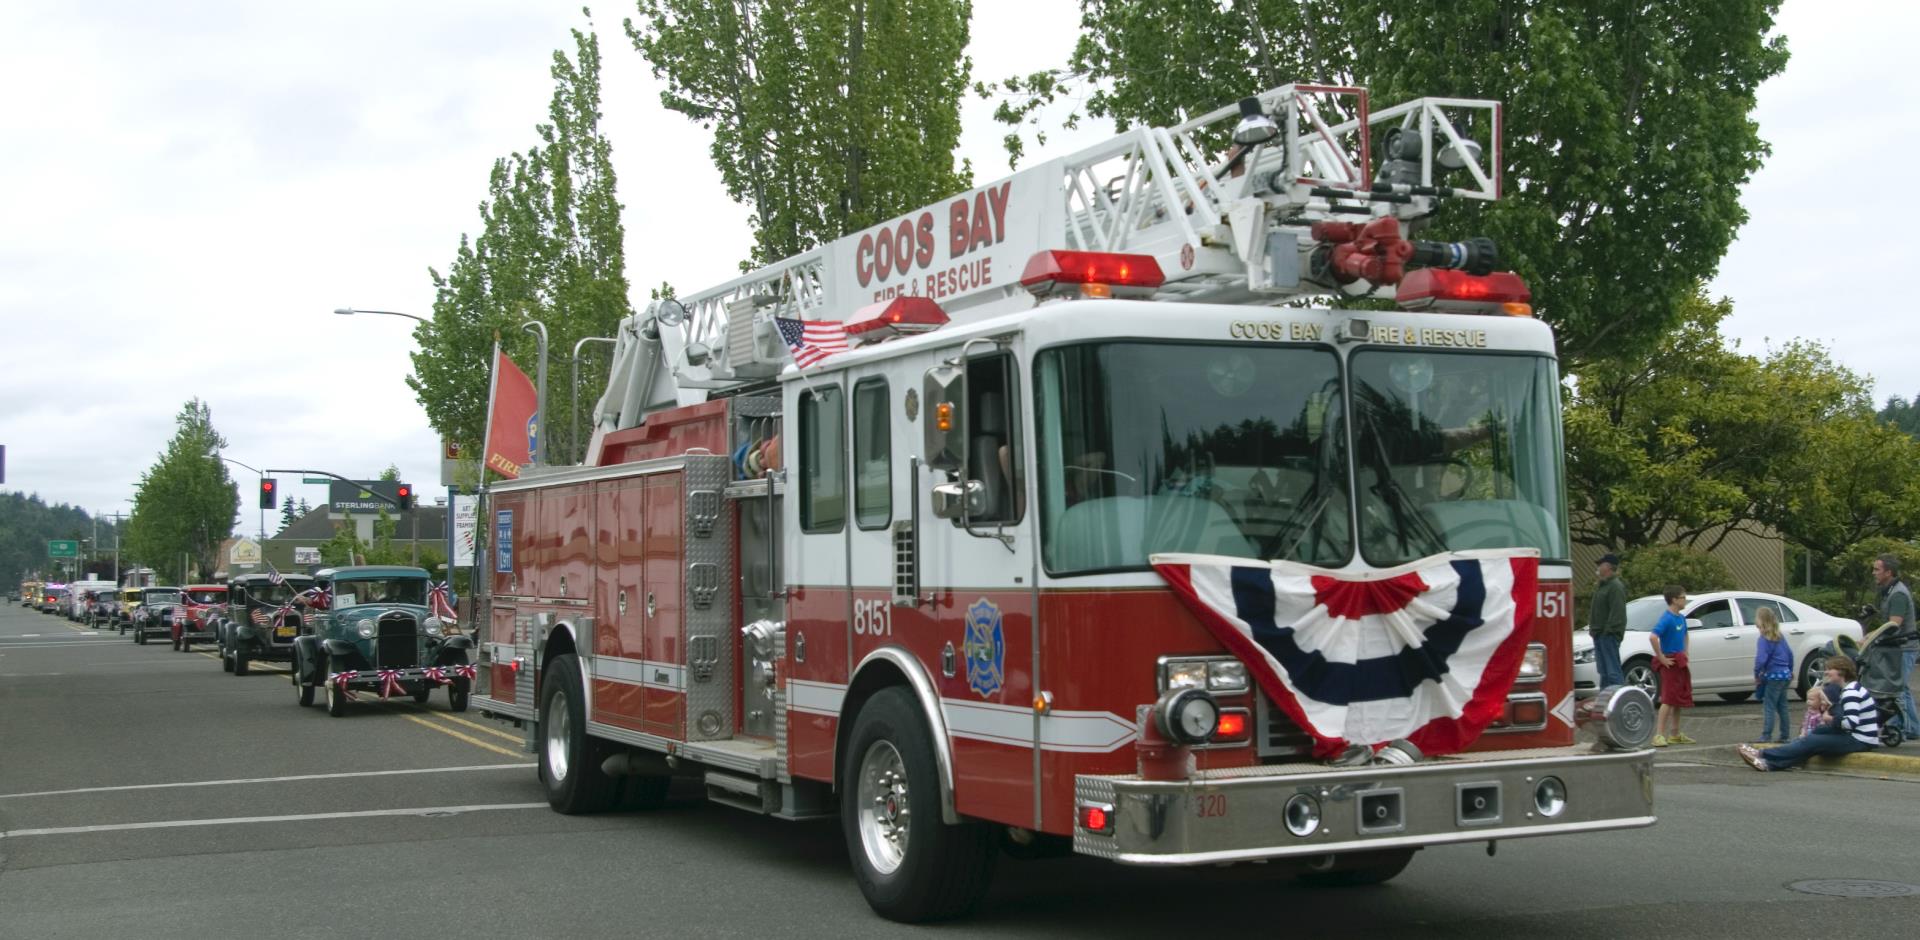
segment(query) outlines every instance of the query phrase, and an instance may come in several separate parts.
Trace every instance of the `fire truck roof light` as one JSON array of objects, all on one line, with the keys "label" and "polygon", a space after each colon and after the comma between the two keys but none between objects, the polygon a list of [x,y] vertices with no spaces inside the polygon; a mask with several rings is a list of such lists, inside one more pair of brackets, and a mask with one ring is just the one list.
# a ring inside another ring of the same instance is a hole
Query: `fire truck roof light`
[{"label": "fire truck roof light", "polygon": [[856,311],[844,324],[848,337],[871,340],[902,334],[926,332],[946,325],[950,320],[941,307],[932,299],[922,296],[900,296],[866,306]]},{"label": "fire truck roof light", "polygon": [[1454,312],[1496,312],[1519,316],[1531,316],[1531,292],[1519,275],[1512,272],[1495,272],[1476,276],[1462,271],[1442,268],[1421,268],[1407,273],[1400,282],[1396,294],[1396,303],[1403,309],[1417,310],[1432,309]]},{"label": "fire truck roof light", "polygon": [[1165,283],[1165,277],[1156,259],[1147,255],[1051,250],[1038,252],[1029,260],[1021,278],[1022,285],[1037,296],[1048,296],[1070,287],[1077,294],[1081,286],[1106,288],[1108,292],[1091,291],[1087,293],[1099,296],[1150,294]]}]

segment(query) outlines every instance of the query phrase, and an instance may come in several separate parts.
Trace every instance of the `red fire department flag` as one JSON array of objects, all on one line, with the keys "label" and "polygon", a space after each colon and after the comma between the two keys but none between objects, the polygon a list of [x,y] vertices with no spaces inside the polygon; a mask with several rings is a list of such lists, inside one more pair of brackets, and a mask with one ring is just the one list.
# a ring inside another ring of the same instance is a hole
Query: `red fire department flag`
[{"label": "red fire department flag", "polygon": [[1405,737],[1427,754],[1452,754],[1468,747],[1493,720],[1502,716],[1531,636],[1536,601],[1538,557],[1531,549],[1446,553],[1378,572],[1333,571],[1285,561],[1266,562],[1210,555],[1155,554],[1150,561],[1211,634],[1240,658],[1271,701],[1314,738],[1316,755],[1335,754],[1352,744],[1378,746]]},{"label": "red fire department flag", "polygon": [[507,478],[518,478],[523,467],[530,462],[539,430],[537,426],[538,398],[534,383],[495,344],[495,361],[490,387],[484,465]]}]

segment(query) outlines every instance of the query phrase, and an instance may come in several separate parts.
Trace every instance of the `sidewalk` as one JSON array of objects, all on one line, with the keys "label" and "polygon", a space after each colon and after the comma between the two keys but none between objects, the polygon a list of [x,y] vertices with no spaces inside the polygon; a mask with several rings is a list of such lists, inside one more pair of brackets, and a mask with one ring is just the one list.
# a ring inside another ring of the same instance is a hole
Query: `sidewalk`
[{"label": "sidewalk", "polygon": [[[1697,744],[1665,747],[1655,751],[1656,761],[1685,760],[1744,767],[1745,763],[1734,749],[1737,744],[1750,743],[1760,746],[1761,718],[1756,707],[1748,706],[1709,705],[1688,710],[1682,720],[1682,731],[1697,740]],[[1909,740],[1896,748],[1880,748],[1873,751],[1836,757],[1820,757],[1809,760],[1803,769],[1875,776],[1920,779],[1920,741]],[[1796,700],[1789,706],[1796,737],[1805,707]]]}]

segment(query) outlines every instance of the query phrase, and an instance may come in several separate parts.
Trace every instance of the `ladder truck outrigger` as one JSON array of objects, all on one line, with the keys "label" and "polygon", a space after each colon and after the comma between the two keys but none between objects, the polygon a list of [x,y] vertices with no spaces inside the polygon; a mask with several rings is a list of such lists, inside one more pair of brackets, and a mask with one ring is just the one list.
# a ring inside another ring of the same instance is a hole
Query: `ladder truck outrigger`
[{"label": "ladder truck outrigger", "polygon": [[[521,727],[553,808],[566,814],[661,803],[673,778],[693,779],[713,801],[788,820],[839,815],[859,886],[877,913],[904,922],[959,916],[979,902],[996,856],[1068,851],[1144,867],[1255,862],[1326,885],[1391,879],[1423,847],[1652,825],[1651,703],[1638,688],[1575,691],[1559,381],[1553,336],[1488,239],[1433,243],[1412,236],[1443,201],[1500,197],[1500,106],[1490,101],[1430,97],[1375,111],[1361,87],[1293,84],[1169,127],[1142,127],[701,291],[655,302],[622,323],[583,466],[537,468],[487,491],[478,710]],[[795,366],[802,324],[842,324],[848,349]],[[1389,298],[1395,310],[1314,307],[1314,296]]]}]

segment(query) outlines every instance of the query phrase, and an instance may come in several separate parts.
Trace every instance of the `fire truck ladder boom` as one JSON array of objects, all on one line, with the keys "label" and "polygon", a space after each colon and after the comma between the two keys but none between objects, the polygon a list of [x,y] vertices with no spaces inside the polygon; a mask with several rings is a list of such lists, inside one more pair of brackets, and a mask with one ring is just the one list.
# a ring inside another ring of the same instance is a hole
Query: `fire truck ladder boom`
[{"label": "fire truck ladder boom", "polygon": [[[1302,273],[1316,244],[1313,223],[1395,219],[1401,226],[1430,214],[1442,198],[1493,200],[1500,196],[1500,105],[1490,100],[1428,97],[1373,111],[1365,88],[1290,83],[1170,127],[1136,127],[1067,157],[1047,161],[955,198],[991,191],[1034,193],[1039,206],[1026,205],[1004,224],[1036,248],[1152,256],[1167,274],[1160,295],[1193,300],[1274,303],[1337,290],[1362,294],[1375,285],[1338,285]],[[710,395],[773,380],[788,360],[772,318],[840,320],[874,299],[852,272],[863,235],[857,232],[700,291],[653,303],[621,325],[607,390],[596,407],[588,461],[597,460],[605,434],[637,426],[655,409],[704,401]],[[938,302],[952,320],[976,319],[1029,307],[1035,302],[1014,279],[945,293]],[[872,229],[885,234],[950,205],[945,199]],[[1486,156],[1474,135],[1490,142]]]}]

